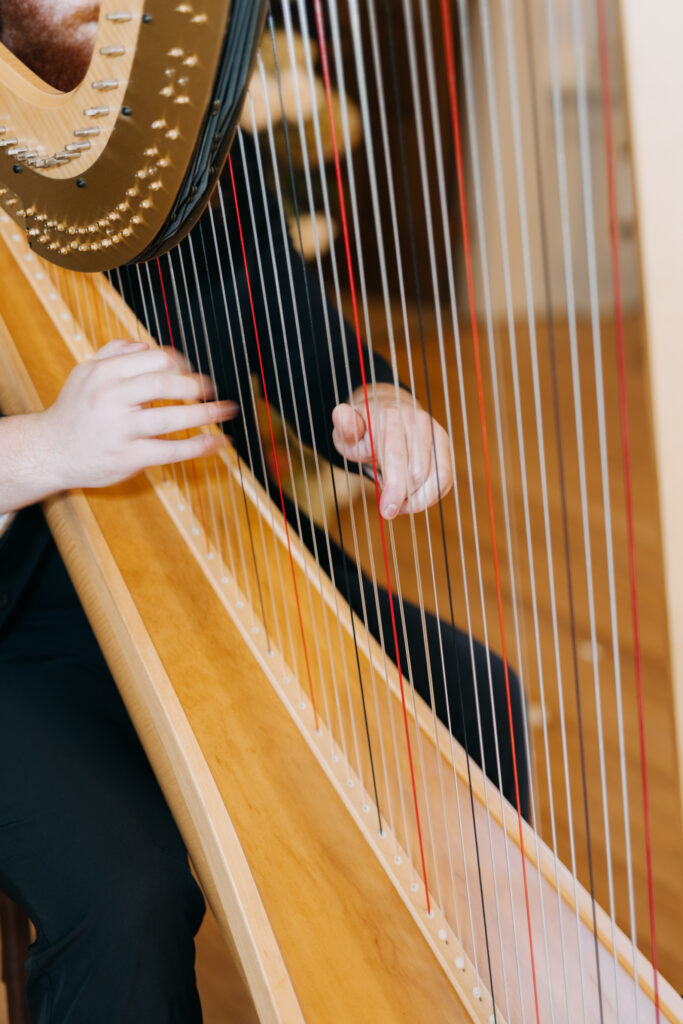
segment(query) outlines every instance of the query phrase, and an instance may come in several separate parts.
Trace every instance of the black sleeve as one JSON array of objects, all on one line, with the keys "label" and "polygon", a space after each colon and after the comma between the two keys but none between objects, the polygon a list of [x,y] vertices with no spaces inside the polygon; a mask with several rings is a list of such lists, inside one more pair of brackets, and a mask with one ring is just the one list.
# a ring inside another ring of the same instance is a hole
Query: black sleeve
[{"label": "black sleeve", "polygon": [[[246,134],[236,140],[221,180],[221,198],[217,194],[189,240],[138,275],[129,269],[122,279],[126,300],[161,343],[183,347],[204,372],[214,372],[220,397],[241,400],[243,417],[228,428],[240,450],[245,436],[255,437],[249,378],[255,378],[261,391],[263,378],[269,401],[294,428],[297,411],[301,440],[339,464],[341,460],[331,444],[331,413],[338,401],[344,401],[363,382],[356,335],[321,288],[317,273],[309,270],[283,229],[276,197],[267,190],[264,204],[254,140]],[[394,382],[391,367],[384,359],[373,353],[374,375],[377,382]],[[368,350],[361,346],[367,382],[372,380]]]},{"label": "black sleeve", "polygon": [[[253,140],[245,135],[233,145],[231,161],[222,178],[223,207],[225,211],[229,252],[223,262],[222,276],[230,311],[230,332],[236,347],[246,348],[249,372],[265,379],[269,402],[279,408],[287,421],[294,426],[296,408],[302,440],[326,453],[332,428],[331,413],[338,401],[345,401],[362,382],[358,345],[353,328],[344,320],[321,287],[317,272],[308,269],[283,228],[276,197],[267,190],[265,204]],[[373,354],[375,380],[379,382],[394,382],[391,368],[385,360]],[[368,350],[362,347],[367,382],[372,380]],[[218,266],[207,274],[214,281],[213,292],[219,279]],[[213,236],[209,249],[215,251]],[[222,209],[219,224],[223,228]]]}]

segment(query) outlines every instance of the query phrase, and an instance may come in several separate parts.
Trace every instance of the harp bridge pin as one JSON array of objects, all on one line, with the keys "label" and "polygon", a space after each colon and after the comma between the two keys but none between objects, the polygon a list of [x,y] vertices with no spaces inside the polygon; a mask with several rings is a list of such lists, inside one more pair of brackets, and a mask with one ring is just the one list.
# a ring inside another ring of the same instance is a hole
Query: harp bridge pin
[{"label": "harp bridge pin", "polygon": [[95,126],[89,127],[81,128],[74,130],[74,137],[80,138],[83,137],[91,137],[96,136],[100,134],[100,128]]},{"label": "harp bridge pin", "polygon": [[82,141],[70,143],[65,146],[65,151],[69,153],[77,153],[85,151],[91,148],[91,142],[83,140],[85,141]]},{"label": "harp bridge pin", "polygon": [[89,117],[102,117],[108,115],[111,109],[107,106],[96,106],[94,107],[85,108],[83,111],[84,116]]},{"label": "harp bridge pin", "polygon": [[118,88],[119,83],[118,80],[110,79],[95,80],[91,85],[92,88],[97,91],[109,91]]},{"label": "harp bridge pin", "polygon": [[15,136],[10,138],[0,140],[0,148],[5,148],[17,144],[18,140]]},{"label": "harp bridge pin", "polygon": [[117,12],[111,12],[106,15],[107,20],[117,23],[128,22],[132,20],[132,12],[119,11]]},{"label": "harp bridge pin", "polygon": [[8,156],[13,156],[17,157],[26,154],[28,151],[28,147],[19,145],[14,145],[9,147],[6,151]]},{"label": "harp bridge pin", "polygon": [[126,52],[125,46],[119,45],[110,45],[101,47],[99,51],[102,56],[109,57],[114,57],[123,56]]}]

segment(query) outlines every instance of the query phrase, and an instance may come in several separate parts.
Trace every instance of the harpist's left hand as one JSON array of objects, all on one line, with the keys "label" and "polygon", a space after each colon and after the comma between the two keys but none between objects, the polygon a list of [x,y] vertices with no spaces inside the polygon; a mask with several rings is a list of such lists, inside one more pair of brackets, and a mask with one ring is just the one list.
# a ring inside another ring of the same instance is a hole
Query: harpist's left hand
[{"label": "harpist's left hand", "polygon": [[[384,518],[392,519],[399,514],[423,510],[436,502],[450,490],[452,483],[450,444],[446,431],[426,412],[414,404],[413,395],[400,389],[400,407],[397,407],[396,390],[391,384],[379,384],[369,394],[370,422],[381,491],[380,510]],[[372,466],[370,438],[363,392],[360,388],[351,397],[349,402],[338,405],[333,412],[333,440],[337,451],[351,461]]]}]

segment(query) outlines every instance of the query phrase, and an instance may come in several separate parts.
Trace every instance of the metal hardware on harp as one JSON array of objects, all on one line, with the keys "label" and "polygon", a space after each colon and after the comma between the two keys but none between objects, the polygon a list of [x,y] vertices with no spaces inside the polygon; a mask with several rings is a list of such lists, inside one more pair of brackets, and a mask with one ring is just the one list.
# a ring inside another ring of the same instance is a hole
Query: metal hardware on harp
[{"label": "metal hardware on harp", "polygon": [[683,897],[683,820],[680,475],[683,196],[676,176],[683,140],[665,115],[683,86],[677,48],[683,17],[673,0],[643,9],[633,0],[372,0],[194,1],[103,0],[89,67],[78,87],[59,93],[7,51],[0,53],[0,405],[9,413],[50,407],[72,369],[115,337],[173,349],[241,410],[225,427],[201,426],[212,454],[156,469],[107,490],[65,493],[47,503],[48,519],[215,914],[240,963],[262,1021],[683,1021],[678,925]]}]

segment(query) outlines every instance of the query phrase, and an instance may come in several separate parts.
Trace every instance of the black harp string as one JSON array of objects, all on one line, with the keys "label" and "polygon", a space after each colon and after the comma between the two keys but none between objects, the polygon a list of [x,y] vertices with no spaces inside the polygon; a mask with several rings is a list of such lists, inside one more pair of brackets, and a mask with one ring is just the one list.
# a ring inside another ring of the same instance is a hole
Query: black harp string
[{"label": "black harp string", "polygon": [[[427,355],[422,298],[419,276],[415,227],[407,159],[407,151],[403,126],[395,39],[392,24],[391,0],[383,0],[391,70],[391,82],[398,136],[401,174],[415,291],[421,353],[425,379],[425,391],[428,412],[432,422],[432,440],[434,444],[433,402]],[[492,966],[479,843],[474,800],[469,745],[466,727],[463,731],[463,745],[466,756],[468,790],[474,839],[479,893],[482,916],[487,965],[495,1016],[495,1005]],[[439,500],[438,507],[445,580],[447,587],[450,625],[456,630],[451,573],[446,536],[443,502]],[[460,658],[456,647],[455,658],[455,673],[459,709],[462,721],[466,722]],[[447,724],[452,736],[449,696],[446,692]],[[446,685],[446,674],[444,668],[444,685]],[[472,922],[471,927],[474,935],[474,927]]]},{"label": "black harp string", "polygon": [[[246,336],[232,251],[232,247],[222,187],[219,179],[217,189],[220,206],[225,245],[227,251],[234,299],[238,320],[242,345],[242,356],[247,375],[245,385],[248,389],[253,422],[258,423],[258,415],[252,382],[249,376],[249,362]],[[260,433],[257,429],[255,433],[261,468],[261,476],[255,473],[248,430],[246,430],[247,447],[252,478],[267,480],[267,474],[263,446]],[[291,667],[297,679],[299,674],[287,602],[283,601],[283,605],[288,633],[290,651],[292,659]],[[265,511],[260,508],[260,501],[257,497],[257,518],[266,568],[268,573],[268,559],[263,524]],[[242,407],[242,394],[233,335],[230,329],[230,335],[235,373]],[[276,542],[274,548],[278,566],[278,574],[282,582],[283,577],[280,568],[280,557],[279,546]],[[226,293],[223,289],[226,316],[229,325],[229,310]],[[274,512],[270,509],[271,527],[274,531]],[[214,230],[215,247],[218,254],[218,244]]]},{"label": "black harp string", "polygon": [[[357,4],[351,1],[348,5],[355,62],[355,76],[360,102],[367,175],[370,188],[384,307],[392,369],[396,410],[404,437],[406,433],[404,419],[407,404],[401,400],[401,383],[399,378],[396,334],[400,333],[394,324],[384,232],[379,197],[379,172],[375,157],[373,141],[375,136],[362,48],[361,15]],[[396,281],[401,302],[402,328],[408,367],[412,412],[416,418],[418,412],[405,290],[405,281],[400,253],[400,239],[393,181],[393,167],[389,151],[388,132],[374,9],[371,2],[367,8],[370,19],[374,74],[377,91],[375,106],[379,119],[392,239],[396,252]],[[413,556],[429,698],[426,702],[432,713],[435,749],[439,747],[433,661],[439,660],[445,674],[444,655],[428,509],[424,513],[430,569],[436,606],[436,627],[439,649],[439,659],[434,659],[429,642],[420,557],[415,526],[416,511],[408,511]],[[448,809],[445,797],[444,768],[441,759],[438,755],[436,761],[447,850],[448,874],[458,934],[461,932],[456,892]],[[396,585],[414,714],[417,720],[413,662],[408,633],[392,522],[389,527]],[[441,876],[436,870],[437,900],[442,909],[447,905],[441,891]],[[419,449],[418,455],[420,476],[425,479],[424,453]],[[408,472],[407,449],[404,445],[403,455],[404,471]],[[423,756],[419,740],[418,749],[424,778]],[[435,460],[437,485],[440,489],[438,464]],[[434,442],[434,428],[431,424],[431,437]],[[436,866],[438,862],[435,848],[434,855]],[[430,838],[434,841],[430,822]]]},{"label": "black harp string", "polygon": [[[262,621],[267,634],[267,622],[265,610],[265,603],[256,553],[256,549],[245,483],[242,456],[237,454],[236,461],[247,529],[248,538]],[[238,369],[236,352],[229,312],[229,308],[224,279],[221,273],[219,277],[225,312],[226,327],[240,409],[240,414],[243,420],[246,414],[240,374]],[[220,270],[220,259],[213,207],[210,203],[208,209],[218,266]],[[252,478],[255,474],[249,432],[245,423],[244,432],[247,454],[247,459]],[[208,276],[209,272],[208,255],[205,237],[205,222],[203,217],[200,223],[200,232]],[[225,379],[229,379],[224,356],[224,347],[220,342],[217,346],[222,373]],[[247,595],[251,604],[249,578],[244,560],[242,545],[240,544]],[[210,290],[213,314],[216,326],[216,337],[220,336],[217,311],[213,297],[213,290]],[[260,522],[260,513],[257,507],[256,514]]]},{"label": "black harp string", "polygon": [[[517,354],[516,326],[512,300],[507,218],[502,186],[502,164],[500,148],[500,124],[497,99],[497,85],[492,54],[489,5],[488,0],[481,0],[479,11],[482,37],[490,138],[493,157],[502,267],[504,277],[508,335],[522,492],[539,680],[543,694],[542,668],[529,514],[524,433],[520,399]],[[505,399],[505,389],[498,391],[498,356],[494,338],[485,219],[483,207],[477,134],[475,98],[472,84],[471,55],[468,51],[469,35],[465,10],[461,4],[460,15],[466,104],[476,219],[479,243],[486,321],[504,514],[516,641],[521,671],[522,663],[518,615],[524,611],[517,604],[514,582],[515,570],[512,550],[514,533],[510,525],[510,506],[506,494],[505,444],[499,406]],[[511,116],[514,125],[516,89],[516,79],[514,71],[514,43],[509,30],[510,8],[505,4],[504,11]],[[545,956],[547,988],[551,1006],[551,1018],[555,1020],[543,882],[539,871],[537,875]],[[536,855],[540,858],[539,839],[536,824],[534,785],[530,783],[529,792]],[[525,700],[522,705],[525,746],[529,772],[533,764],[529,742]],[[561,911],[558,902],[565,994],[568,1002],[567,977]],[[515,168],[520,189],[521,152],[515,134]],[[529,331],[533,333],[533,306],[531,292],[527,285],[527,312],[530,323]],[[520,196],[518,208],[524,238],[525,205]],[[551,799],[551,817],[554,825]],[[544,718],[544,740],[546,735]]]},{"label": "black harp string", "polygon": [[[292,153],[281,85],[281,77],[272,9],[268,11],[267,22],[272,45],[281,112],[291,191],[302,263],[303,259],[303,246],[299,207],[296,188]],[[377,782],[374,753],[372,748],[367,707],[354,614],[350,617],[355,660],[363,713],[364,727],[370,762],[371,775],[378,822],[379,834],[383,834],[382,815]],[[331,438],[323,431],[325,448],[324,455],[328,463],[336,523],[341,548],[345,547],[335,474]],[[315,332],[308,276],[304,265],[303,272],[309,328],[313,337]],[[347,562],[345,557],[342,562],[343,566],[344,590],[347,603],[351,607],[350,587]],[[316,346],[312,345],[313,363],[317,385],[321,388],[322,376]],[[331,371],[335,378],[334,387],[336,398],[339,395],[334,367],[331,359]],[[335,583],[331,553],[328,546],[328,556],[333,583]],[[276,154],[272,153],[275,175],[279,174],[275,161]],[[348,475],[347,461],[344,457],[344,468]],[[321,298],[324,303],[326,298],[323,292]]]},{"label": "black harp string", "polygon": [[[275,260],[270,219],[259,154],[257,150],[258,175],[262,193],[262,201],[269,244],[269,248],[284,342],[284,351],[294,415],[294,424],[305,483],[306,495],[312,524],[312,517],[306,467],[295,390],[292,377],[289,344],[281,302],[281,294],[277,266]],[[276,394],[276,407],[282,411],[284,421],[284,406],[280,376],[277,366],[273,329],[260,249],[260,244],[256,245],[258,278],[262,293],[266,332],[261,331],[262,350],[266,349],[264,333],[267,337],[273,365]],[[330,723],[326,681],[323,669],[318,638],[318,628],[311,593],[308,560],[304,566],[304,576],[315,645],[320,687],[322,693],[326,724]],[[301,511],[298,498],[288,429],[286,424],[283,433],[290,485],[292,489],[291,505],[294,513],[296,534],[301,538],[303,534],[301,522]],[[248,186],[246,192],[252,234],[256,240],[257,234],[252,188]],[[243,134],[241,129],[236,133],[245,181],[249,181]],[[322,612],[329,649],[329,628],[326,603],[322,602]],[[330,659],[335,697],[337,693],[336,677],[332,659]],[[358,748],[356,743],[356,754],[359,776],[362,780]],[[314,530],[315,564],[319,564],[317,547]],[[256,286],[252,274],[252,289]],[[259,146],[256,137],[253,144]]]},{"label": "black harp string", "polygon": [[[292,275],[288,233],[283,211],[276,156],[271,149],[276,186],[283,246],[288,276],[304,392],[306,396],[306,413],[311,436],[311,444],[315,462],[325,540],[328,556],[330,572],[336,596],[336,584],[331,557],[325,502],[323,493],[313,419],[309,396],[308,378],[303,350],[295,289]],[[279,316],[283,339],[287,338],[289,328],[286,324],[279,276],[264,174],[263,161],[252,99],[250,94],[248,100],[252,124],[253,141],[271,259],[271,267],[275,284]],[[299,416],[298,406],[294,384],[289,346],[284,344],[284,351],[296,433],[308,511],[307,516],[317,571],[319,588],[322,593],[322,578],[315,522],[313,516],[309,482]],[[343,675],[346,685],[358,777],[363,782],[359,748],[348,681],[348,673],[345,652],[335,595],[335,607],[343,664]],[[301,510],[297,496],[287,430],[284,431],[289,463],[292,492],[291,502],[296,520],[298,534],[302,541],[304,536],[301,525]],[[331,657],[330,667],[338,721],[343,750],[346,754],[346,740],[343,725],[335,665]],[[331,651],[331,645],[327,608],[323,603],[323,618],[327,643]],[[243,133],[239,137],[242,161],[245,172],[247,168]],[[264,90],[268,128],[272,124],[267,95]],[[372,769],[374,764],[366,721],[366,733]],[[315,621],[309,588],[309,604],[314,625]],[[276,374],[276,381],[281,407],[280,382]],[[377,789],[373,772],[374,793],[377,799]],[[326,713],[330,724],[329,710],[326,704]],[[304,281],[307,273],[302,265]],[[253,210],[250,209],[254,231]],[[269,140],[273,134],[269,130]],[[271,351],[273,343],[271,334]],[[378,799],[375,804],[379,808]],[[315,337],[313,330],[311,336]]]},{"label": "black harp string", "polygon": [[[281,649],[280,627],[275,604],[275,595],[271,575],[269,570],[265,544],[264,540],[265,573],[267,578],[273,619],[278,645]],[[183,255],[182,245],[190,242],[189,237],[185,242],[180,244],[175,251],[178,259],[188,311],[191,309],[190,297]],[[197,363],[200,363],[199,349],[194,324],[194,318],[190,316],[190,322],[194,343]],[[199,308],[200,317],[205,325],[205,318],[203,310],[203,300],[201,291],[198,285],[196,294]],[[268,621],[264,614],[262,622],[265,633],[267,649],[271,649]],[[205,335],[205,345],[208,350],[209,344],[209,337]],[[180,309],[177,314],[180,318]],[[210,358],[208,352],[206,357]],[[169,263],[171,258],[169,253]]]},{"label": "black harp string", "polygon": [[[354,510],[350,486],[350,474],[346,457],[342,457],[350,504],[350,518],[365,633],[369,643],[370,632],[367,606],[361,570]],[[351,393],[350,365],[345,342],[345,328],[338,270],[333,245],[330,254],[336,302],[336,316],[344,362],[348,393]],[[320,249],[316,243],[316,261],[328,349],[332,371],[332,378],[335,400],[340,400],[332,347],[332,335],[330,326]],[[313,117],[320,178],[328,230],[331,238],[333,234],[326,180],[325,162],[322,156],[318,110],[314,104]],[[398,760],[397,745],[393,716],[390,716],[393,750],[396,767],[396,777],[399,784],[399,799],[408,853],[411,853],[402,783]],[[302,141],[302,154],[305,173],[307,194],[312,220],[314,238],[317,244],[317,230],[315,224],[315,211],[307,150],[303,143],[304,132],[298,110],[299,131]],[[370,546],[373,593],[378,624],[380,648],[383,660],[385,680],[389,677],[374,563]],[[382,759],[385,772],[387,804],[391,832],[397,853],[396,837],[393,827],[393,814],[390,789],[386,772],[386,762]],[[373,664],[371,659],[369,663],[374,701],[379,722],[379,714]],[[306,39],[309,38],[305,8],[299,4],[299,12]],[[365,491],[360,490],[367,537],[369,532]],[[310,85],[312,78],[309,47],[304,50]],[[293,174],[293,162],[290,148],[288,152],[290,179]],[[306,279],[307,301],[310,317],[311,297]],[[271,18],[271,43],[274,43],[274,26]],[[379,734],[381,750],[384,758],[382,733],[380,728]],[[301,246],[300,218],[297,224]],[[279,75],[279,62],[276,54],[276,68]],[[317,360],[317,353],[314,348],[314,355]]]},{"label": "black harp string", "polygon": [[[356,70],[356,79],[360,98],[364,143],[371,195],[385,310],[398,415],[402,423],[405,407],[400,401],[396,343],[390,296],[386,252],[383,240],[378,188],[379,179],[371,140],[375,137],[372,125],[368,90],[361,47],[361,21],[358,5],[349,3]],[[405,285],[400,250],[400,241],[393,183],[393,167],[389,152],[381,63],[373,3],[367,7],[373,52],[373,62],[377,89],[376,106],[379,114],[390,217],[396,254],[396,273],[403,315],[403,327],[412,397],[413,413],[417,412],[413,366],[410,345],[410,331],[405,300]],[[431,708],[435,742],[438,750],[438,730],[432,662],[427,627],[415,525],[415,513],[409,513],[411,536],[417,576],[419,606],[429,691],[428,704]],[[448,814],[443,783],[443,767],[438,756],[437,765],[447,848],[449,878],[454,905],[457,934],[461,934],[459,912],[456,894]],[[414,681],[393,533],[390,529],[397,596],[400,610],[414,713],[417,717]],[[446,679],[442,636],[428,512],[424,512],[436,607],[436,626],[442,670]],[[437,897],[441,907],[445,907],[441,891],[441,877],[437,870]],[[459,794],[456,779],[457,814],[462,842]],[[337,32],[336,19],[333,23],[333,39]],[[423,758],[420,750],[420,762],[424,774]],[[435,435],[432,423],[432,441]]]},{"label": "black harp string", "polygon": [[[221,379],[227,381],[229,377],[227,371],[224,348],[227,347],[223,344],[213,287],[208,289],[213,335],[216,340],[214,350],[218,357]],[[249,542],[262,612],[263,608],[250,519],[244,486],[241,457],[235,452],[240,486],[245,506],[245,513]],[[206,214],[200,219],[196,235],[200,239],[203,262],[207,281],[211,280],[211,270],[209,262],[205,236],[206,228]],[[250,605],[252,601],[251,588],[244,555],[244,546],[238,536],[238,545],[242,570],[242,578],[247,599]],[[225,470],[234,518],[235,528],[237,528],[237,515],[232,472],[230,467],[226,465]],[[233,433],[233,420],[220,426],[227,437],[231,438]],[[240,585],[236,569],[232,569],[236,586]],[[232,547],[230,529],[226,529],[230,550]],[[266,629],[266,644],[269,651],[268,635]],[[244,415],[240,405],[240,416]]]}]

